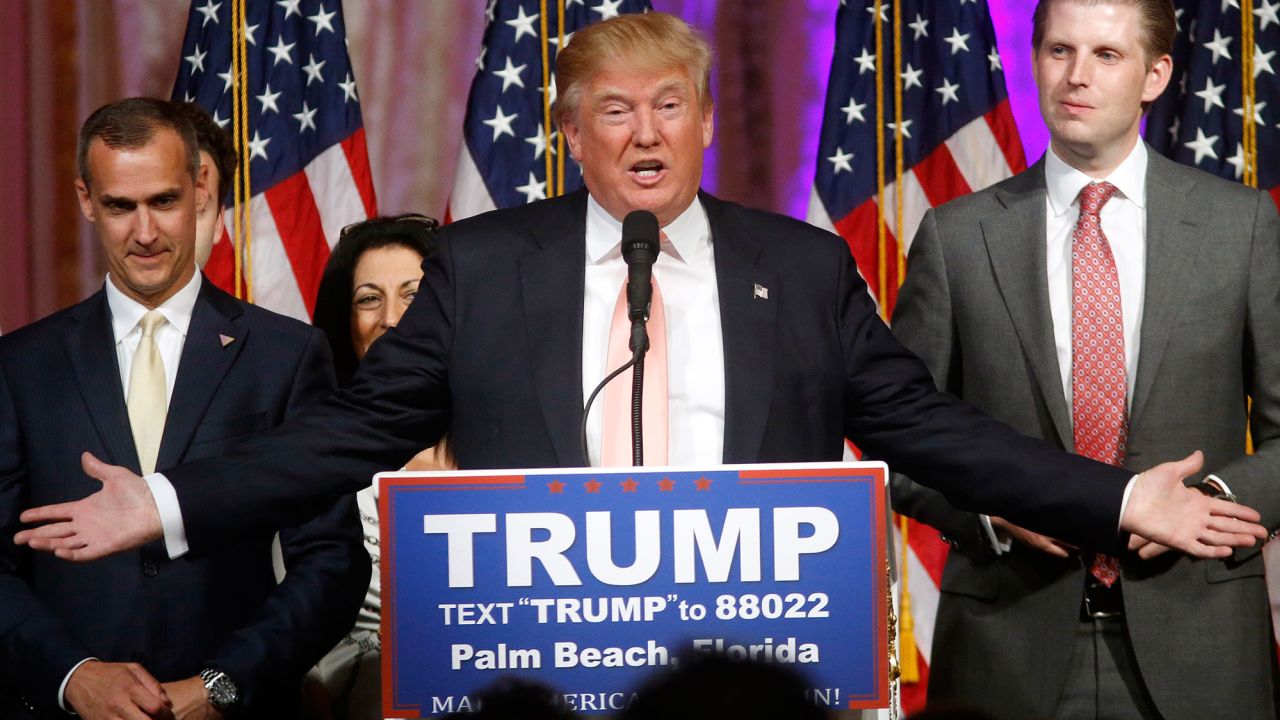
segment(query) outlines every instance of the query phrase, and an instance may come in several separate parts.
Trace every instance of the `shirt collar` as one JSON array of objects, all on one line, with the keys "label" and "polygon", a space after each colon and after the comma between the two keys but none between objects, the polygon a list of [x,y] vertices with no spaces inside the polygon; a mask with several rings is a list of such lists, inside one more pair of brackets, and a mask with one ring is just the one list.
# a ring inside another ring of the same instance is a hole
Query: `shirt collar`
[{"label": "shirt collar", "polygon": [[[106,298],[112,318],[112,324],[115,341],[118,344],[135,329],[148,310],[144,305],[127,296],[116,287],[108,274],[105,282]],[[192,278],[185,286],[155,309],[163,315],[168,323],[185,336],[188,330],[202,281],[202,275],[197,268]]]},{"label": "shirt collar", "polygon": [[[1055,216],[1060,216],[1077,204],[1080,191],[1095,179],[1072,167],[1059,157],[1050,146],[1046,153],[1045,172],[1049,205]],[[1105,180],[1116,186],[1119,195],[1132,202],[1139,208],[1145,208],[1145,190],[1148,153],[1145,143],[1139,140],[1126,158]]]},{"label": "shirt collar", "polygon": [[[667,236],[663,243],[660,250],[685,263],[691,262],[710,247],[710,231],[705,209],[696,197],[688,208],[662,230]],[[592,264],[598,264],[621,257],[621,237],[622,223],[611,216],[592,196],[588,195],[586,240],[588,261]]]}]

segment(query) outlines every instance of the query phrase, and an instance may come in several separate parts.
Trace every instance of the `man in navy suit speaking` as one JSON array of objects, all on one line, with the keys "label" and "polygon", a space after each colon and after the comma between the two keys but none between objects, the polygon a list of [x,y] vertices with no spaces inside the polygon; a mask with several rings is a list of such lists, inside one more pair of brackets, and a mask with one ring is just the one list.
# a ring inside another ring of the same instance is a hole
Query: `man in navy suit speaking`
[{"label": "man in navy suit speaking", "polygon": [[[94,226],[109,270],[105,287],[87,300],[0,339],[0,535],[17,531],[20,512],[29,506],[83,498],[98,485],[80,469],[82,451],[142,473],[221,454],[240,439],[267,431],[322,399],[334,386],[327,345],[318,330],[238,301],[205,281],[194,263],[196,209],[206,201],[206,171],[200,164],[195,133],[187,119],[169,102],[137,97],[106,105],[88,118],[81,132],[77,189],[83,213]],[[9,543],[0,543],[0,717],[63,717],[70,710],[84,717],[216,717],[229,712],[255,717],[293,717],[301,675],[348,630],[367,587],[370,566],[350,496],[331,500],[279,532],[287,574],[278,586],[272,567],[272,530],[242,534],[216,551],[173,561],[159,542],[77,567]]]},{"label": "man in navy suit speaking", "polygon": [[607,372],[611,320],[627,269],[619,251],[622,219],[637,208],[653,212],[664,234],[653,272],[664,315],[666,354],[646,361],[667,366],[667,462],[674,465],[839,460],[845,438],[917,480],[943,491],[958,506],[989,512],[1086,546],[1118,551],[1132,533],[1188,552],[1217,557],[1266,535],[1254,510],[1206,496],[1181,484],[1199,465],[1198,455],[1134,474],[1070,455],[1016,433],[934,387],[926,366],[897,342],[879,318],[842,239],[812,226],[717,199],[700,190],[703,150],[712,142],[714,110],[709,90],[710,52],[706,42],[678,17],[652,13],[621,16],[583,28],[557,57],[555,120],[582,169],[586,188],[576,193],[455,223],[440,232],[437,252],[426,261],[419,295],[402,320],[370,349],[352,386],[273,434],[247,443],[222,460],[188,465],[144,478],[121,468],[101,468],[102,492],[80,501],[28,511],[22,520],[47,524],[20,532],[16,540],[79,561],[164,538],[171,555],[213,548],[246,531],[268,528],[313,509],[315,502],[360,488],[376,470],[398,465],[451,429],[458,465],[464,468],[565,467],[602,463],[606,424],[593,407],[582,447],[583,397]]}]

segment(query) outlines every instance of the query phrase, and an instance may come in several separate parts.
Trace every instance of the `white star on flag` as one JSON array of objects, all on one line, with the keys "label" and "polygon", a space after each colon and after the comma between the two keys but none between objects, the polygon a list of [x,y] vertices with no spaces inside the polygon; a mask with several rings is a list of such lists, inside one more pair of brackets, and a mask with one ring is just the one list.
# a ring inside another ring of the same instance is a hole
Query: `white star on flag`
[{"label": "white star on flag", "polygon": [[1197,166],[1206,155],[1214,159],[1218,159],[1218,155],[1212,146],[1217,143],[1219,139],[1217,135],[1206,137],[1202,128],[1196,128],[1196,140],[1185,143],[1185,147],[1195,152],[1195,159],[1194,161]]},{"label": "white star on flag", "polygon": [[850,97],[848,104],[841,109],[846,115],[846,124],[852,123],[855,119],[859,121],[865,122],[863,111],[866,107],[866,103],[858,104],[854,98]]},{"label": "white star on flag", "polygon": [[951,53],[953,56],[962,50],[968,53],[969,49],[967,42],[971,34],[961,34],[958,27],[953,29],[952,35],[943,40],[951,46]]},{"label": "white star on flag", "polygon": [[906,25],[914,31],[914,35],[913,40],[917,41],[924,37],[928,37],[928,33],[927,28],[929,21],[921,16],[918,12],[913,23]]},{"label": "white star on flag", "polygon": [[300,133],[309,129],[316,130],[316,125],[314,119],[317,110],[309,108],[307,103],[304,99],[301,112],[293,115],[294,118],[300,122]]},{"label": "white star on flag", "polygon": [[525,34],[536,39],[538,34],[533,27],[533,23],[539,18],[539,14],[526,15],[523,6],[517,7],[518,15],[514,19],[505,21],[505,23],[515,29],[515,42],[518,42]]},{"label": "white star on flag", "polygon": [[323,79],[321,71],[327,61],[317,61],[313,54],[309,54],[309,63],[302,68],[307,75],[306,86],[310,86],[313,81],[318,81],[323,83]]},{"label": "white star on flag", "polygon": [[531,202],[546,199],[546,195],[545,190],[546,186],[546,182],[538,182],[532,170],[528,176],[528,181],[525,185],[517,186],[515,189],[526,196],[526,202]]},{"label": "white star on flag", "polygon": [[350,72],[348,72],[345,81],[337,84],[343,90],[345,102],[358,101],[355,81],[354,81]]},{"label": "white star on flag", "polygon": [[[910,132],[910,127],[913,121],[909,119],[903,121],[902,126],[902,132],[904,137],[910,139],[912,136]],[[893,122],[887,123],[887,127],[892,130],[897,130],[897,124]]]},{"label": "white star on flag", "polygon": [[622,0],[601,0],[601,4],[590,9],[600,15],[600,20],[606,20],[618,16],[619,12],[619,7],[622,3]]},{"label": "white star on flag", "polygon": [[510,115],[505,115],[500,105],[495,108],[495,115],[492,119],[483,121],[483,124],[492,128],[493,132],[492,140],[495,141],[504,134],[516,137],[512,127],[512,122],[518,117],[518,113],[513,113]]},{"label": "white star on flag", "polygon": [[308,20],[315,23],[315,36],[318,37],[323,29],[331,32],[335,32],[332,23],[332,18],[336,15],[336,11],[325,12],[324,4],[321,4],[316,15],[312,16],[308,16]]},{"label": "white star on flag", "polygon": [[520,88],[525,88],[525,86],[520,74],[527,68],[527,65],[514,66],[509,55],[505,62],[505,69],[494,71],[494,74],[503,80],[503,85],[502,89],[504,93],[511,85],[515,85]]},{"label": "white star on flag", "polygon": [[1215,66],[1219,59],[1231,60],[1231,56],[1228,47],[1233,38],[1231,37],[1223,37],[1218,29],[1214,27],[1214,40],[1203,44],[1203,47],[1212,53],[1212,61]]},{"label": "white star on flag", "polygon": [[276,46],[267,48],[267,50],[274,56],[273,67],[283,61],[293,65],[293,61],[289,52],[295,47],[296,43],[285,44],[282,34],[278,39]]},{"label": "white star on flag", "polygon": [[253,138],[249,141],[250,155],[251,160],[255,157],[260,157],[265,160],[269,159],[265,149],[270,142],[270,138],[260,138],[259,131],[255,130]]},{"label": "white star on flag", "polygon": [[864,47],[860,56],[855,57],[854,60],[858,65],[860,75],[866,72],[874,72],[876,59],[875,55],[869,53],[867,48]]},{"label": "white star on flag", "polygon": [[1193,94],[1204,100],[1204,112],[1209,112],[1210,108],[1214,106],[1225,108],[1221,96],[1227,85],[1215,85],[1210,78],[1206,78],[1206,88]]},{"label": "white star on flag", "polygon": [[217,13],[222,3],[215,3],[211,0],[206,0],[205,5],[195,9],[203,15],[202,27],[212,20],[216,24],[220,22],[217,17]]},{"label": "white star on flag", "polygon": [[959,84],[953,84],[944,76],[942,85],[934,90],[942,96],[942,102],[943,106],[952,101],[959,102],[957,92],[960,88]]},{"label": "white star on flag", "polygon": [[207,55],[207,51],[202,51],[198,44],[191,55],[184,57],[184,61],[190,63],[192,68],[191,72],[193,75],[204,70],[204,59]]},{"label": "white star on flag", "polygon": [[851,161],[854,157],[853,153],[845,153],[842,148],[837,147],[836,154],[825,159],[833,164],[833,174],[838,174],[843,171],[847,171],[852,172]]},{"label": "white star on flag", "polygon": [[912,86],[924,88],[920,78],[923,71],[914,68],[911,63],[907,63],[906,70],[900,74],[904,82],[903,90],[909,90]]},{"label": "white star on flag", "polygon": [[277,101],[282,92],[272,92],[269,81],[265,86],[263,94],[255,96],[262,105],[262,114],[265,115],[267,111],[279,112]]}]

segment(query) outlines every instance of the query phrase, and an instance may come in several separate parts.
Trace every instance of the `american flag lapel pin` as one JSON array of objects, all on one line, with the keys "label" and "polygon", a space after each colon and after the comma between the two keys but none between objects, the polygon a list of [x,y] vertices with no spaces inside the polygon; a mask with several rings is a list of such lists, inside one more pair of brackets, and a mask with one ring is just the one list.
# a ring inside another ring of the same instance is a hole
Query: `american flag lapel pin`
[{"label": "american flag lapel pin", "polygon": [[235,338],[229,336],[224,334],[219,334],[221,346],[225,348],[233,342],[234,342]]},{"label": "american flag lapel pin", "polygon": [[757,283],[755,283],[753,287],[753,299],[758,299],[767,300],[769,297],[769,289]]}]

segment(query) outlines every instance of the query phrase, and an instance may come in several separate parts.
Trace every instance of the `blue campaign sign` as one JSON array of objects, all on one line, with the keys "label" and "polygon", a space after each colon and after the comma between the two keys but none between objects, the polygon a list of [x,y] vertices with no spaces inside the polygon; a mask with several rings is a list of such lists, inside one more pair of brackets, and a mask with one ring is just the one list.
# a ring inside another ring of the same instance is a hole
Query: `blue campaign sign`
[{"label": "blue campaign sign", "polygon": [[428,717],[477,709],[475,695],[503,676],[515,675],[551,686],[563,706],[586,713],[614,713],[624,708],[641,680],[691,651],[708,651],[788,665],[810,681],[809,698],[827,708],[858,709],[888,706],[885,466],[882,462],[678,468],[595,469],[379,474],[382,560],[383,708],[385,717]]}]

